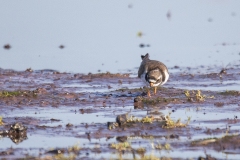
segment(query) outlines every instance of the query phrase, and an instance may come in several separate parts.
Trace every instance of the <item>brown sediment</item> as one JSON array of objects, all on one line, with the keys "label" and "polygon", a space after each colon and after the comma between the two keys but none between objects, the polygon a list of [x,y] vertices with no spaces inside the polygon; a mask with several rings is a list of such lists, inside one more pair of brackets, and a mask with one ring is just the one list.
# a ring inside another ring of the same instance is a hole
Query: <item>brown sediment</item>
[{"label": "brown sediment", "polygon": [[[0,76],[1,80],[0,85],[0,136],[2,131],[9,130],[12,123],[21,123],[28,128],[27,135],[35,136],[50,137],[53,139],[58,139],[62,137],[70,138],[74,138],[83,140],[84,144],[69,146],[69,141],[63,142],[67,144],[62,148],[57,148],[55,144],[51,144],[54,152],[50,152],[45,148],[36,150],[32,157],[37,159],[52,158],[60,158],[67,158],[73,154],[76,159],[81,158],[91,159],[91,155],[98,154],[101,158],[101,154],[116,157],[112,152],[119,154],[124,157],[123,151],[133,155],[137,159],[141,159],[138,157],[150,157],[149,153],[154,149],[163,150],[171,149],[173,152],[173,157],[168,157],[174,159],[174,151],[180,151],[183,149],[190,151],[193,149],[201,151],[199,147],[203,146],[208,149],[210,153],[215,151],[222,151],[226,153],[236,153],[238,150],[238,135],[231,136],[240,129],[238,115],[240,103],[239,91],[230,89],[217,91],[211,90],[212,87],[221,87],[225,85],[217,81],[238,80],[240,75],[229,71],[220,78],[219,73],[199,74],[175,73],[171,74],[170,81],[163,87],[158,88],[156,95],[148,97],[141,81],[137,78],[128,74],[113,73],[83,74],[62,73],[54,70],[43,70],[35,71],[31,69],[22,72],[18,71],[0,69]],[[15,158],[19,156],[25,159],[26,155],[21,155],[22,151],[27,152],[25,148],[14,146],[12,149],[0,147],[0,158]],[[192,137],[202,137],[203,140],[193,145]],[[131,123],[128,123],[129,117],[119,116],[127,113],[132,116]],[[25,141],[31,141],[32,139],[21,138],[20,144]],[[230,136],[219,138],[222,134],[227,132]],[[209,115],[214,115],[215,112],[216,119],[211,119],[214,117],[205,118]],[[58,150],[64,151],[65,155],[59,155]],[[168,115],[169,123],[162,123],[167,120],[165,119]],[[189,117],[181,112],[190,113]],[[207,138],[217,135],[216,139]],[[106,139],[105,141],[95,142],[100,139]],[[225,113],[225,117],[220,117],[221,113]],[[178,113],[182,116],[178,120]],[[5,135],[1,138],[10,138]],[[168,110],[165,114],[161,112]],[[146,143],[148,139],[152,142]],[[237,69],[234,72],[240,73]],[[137,143],[140,147],[135,147]],[[155,155],[156,158],[161,155]],[[136,121],[137,117],[140,121]],[[185,122],[189,119],[189,123]]]}]

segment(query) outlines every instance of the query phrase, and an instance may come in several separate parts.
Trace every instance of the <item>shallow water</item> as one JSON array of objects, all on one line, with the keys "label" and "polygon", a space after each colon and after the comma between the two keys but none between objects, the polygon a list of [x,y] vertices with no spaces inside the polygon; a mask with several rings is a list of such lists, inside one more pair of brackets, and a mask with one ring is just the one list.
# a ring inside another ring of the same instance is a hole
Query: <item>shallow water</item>
[{"label": "shallow water", "polygon": [[[191,141],[208,138],[221,138],[227,133],[232,134],[239,133],[239,95],[223,95],[222,87],[238,88],[239,70],[236,65],[224,75],[223,79],[223,83],[216,84],[219,78],[218,72],[221,68],[209,70],[208,73],[200,73],[192,67],[190,74],[185,73],[185,68],[170,70],[171,74],[171,79],[163,88],[159,88],[157,96],[166,98],[173,97],[180,100],[167,103],[145,104],[139,108],[134,107],[133,99],[137,96],[142,95],[143,89],[143,83],[133,74],[128,77],[116,75],[109,76],[109,74],[95,75],[91,78],[86,75],[75,76],[72,74],[65,73],[53,74],[38,71],[30,73],[26,72],[9,72],[5,70],[1,70],[2,78],[1,90],[8,90],[11,83],[14,83],[10,90],[19,90],[20,85],[22,89],[33,90],[37,88],[43,88],[41,93],[37,97],[25,96],[21,96],[10,99],[5,98],[1,98],[0,109],[3,120],[6,125],[19,121],[28,127],[27,139],[17,144],[13,143],[8,137],[2,137],[0,141],[0,150],[4,151],[11,147],[18,150],[14,151],[15,156],[24,157],[23,152],[36,157],[41,153],[43,157],[48,155],[45,153],[51,149],[60,148],[67,148],[77,144],[82,148],[78,157],[82,158],[86,157],[90,159],[97,155],[98,159],[111,157],[114,158],[132,158],[132,152],[127,150],[124,154],[109,147],[112,143],[118,143],[117,137],[122,136],[126,136],[127,140],[135,150],[142,147],[146,149],[145,155],[153,155],[159,157],[181,158],[185,159],[190,158],[197,158],[208,154],[217,159],[238,159],[237,150],[229,149],[219,151],[206,146],[206,150],[201,146],[191,146]],[[161,128],[157,122],[145,126],[143,125],[138,126],[124,130],[120,129],[108,130],[107,126],[107,122],[114,122],[117,115],[128,113],[139,118],[147,116],[151,111],[157,111],[161,114],[166,115],[171,111],[171,119],[176,120],[180,119],[184,124],[190,116],[191,118],[190,124],[185,128],[165,129]],[[184,94],[189,85],[191,90],[201,87],[202,93],[208,96],[215,96],[215,98],[206,98],[204,102],[188,102]],[[163,145],[167,143],[171,145],[171,150],[159,150],[152,148],[152,144],[159,144]],[[178,135],[179,138],[165,138],[173,134]],[[217,89],[211,89],[214,83]],[[74,125],[67,128],[67,124]],[[217,102],[222,102],[222,105],[218,105]],[[9,76],[11,76],[12,81],[9,81]],[[176,88],[182,88],[181,92]],[[134,155],[140,158],[140,154]],[[27,83],[32,79],[32,83]],[[0,155],[2,157],[12,157]],[[95,152],[96,149],[101,152]]]}]

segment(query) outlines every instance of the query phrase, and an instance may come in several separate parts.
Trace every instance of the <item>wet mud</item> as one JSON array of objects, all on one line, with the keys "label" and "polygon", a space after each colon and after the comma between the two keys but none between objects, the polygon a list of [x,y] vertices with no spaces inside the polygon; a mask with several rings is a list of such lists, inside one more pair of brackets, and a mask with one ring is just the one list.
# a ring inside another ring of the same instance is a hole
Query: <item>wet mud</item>
[{"label": "wet mud", "polygon": [[29,159],[239,159],[240,155],[239,135],[240,123],[239,117],[240,105],[240,89],[239,85],[240,73],[239,66],[234,66],[223,72],[221,68],[213,67],[185,68],[175,67],[170,69],[170,79],[166,85],[158,88],[157,94],[147,98],[145,85],[137,77],[135,70],[125,74],[100,73],[96,74],[63,73],[53,70],[37,70],[27,69],[23,71],[0,69],[0,159],[16,159],[20,158]]}]

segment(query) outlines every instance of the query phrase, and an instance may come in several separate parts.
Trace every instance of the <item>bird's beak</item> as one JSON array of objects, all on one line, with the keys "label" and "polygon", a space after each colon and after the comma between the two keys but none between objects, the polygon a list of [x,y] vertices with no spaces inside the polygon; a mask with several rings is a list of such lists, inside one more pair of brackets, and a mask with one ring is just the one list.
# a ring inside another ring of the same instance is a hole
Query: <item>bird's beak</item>
[{"label": "bird's beak", "polygon": [[149,83],[150,85],[151,88],[153,85],[153,83],[152,82]]}]

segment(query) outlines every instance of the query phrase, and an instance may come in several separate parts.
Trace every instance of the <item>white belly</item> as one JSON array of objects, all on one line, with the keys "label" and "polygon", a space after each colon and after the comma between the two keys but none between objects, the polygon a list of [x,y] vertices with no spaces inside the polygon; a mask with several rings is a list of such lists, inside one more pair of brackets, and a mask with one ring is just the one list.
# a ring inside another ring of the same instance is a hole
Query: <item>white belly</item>
[{"label": "white belly", "polygon": [[[153,81],[153,86],[156,87],[160,85],[161,84],[161,85],[165,84],[168,80],[169,79],[169,75],[167,71],[165,69],[164,73],[165,75],[165,79],[162,83],[156,83],[155,85],[156,80],[154,83]],[[150,86],[149,82],[145,80],[147,79],[145,79],[146,73],[144,73],[141,75],[141,79],[146,85]]]},{"label": "white belly", "polygon": [[163,81],[161,85],[165,84],[168,80],[169,78],[169,74],[166,70],[164,71],[165,77],[164,83]]}]

